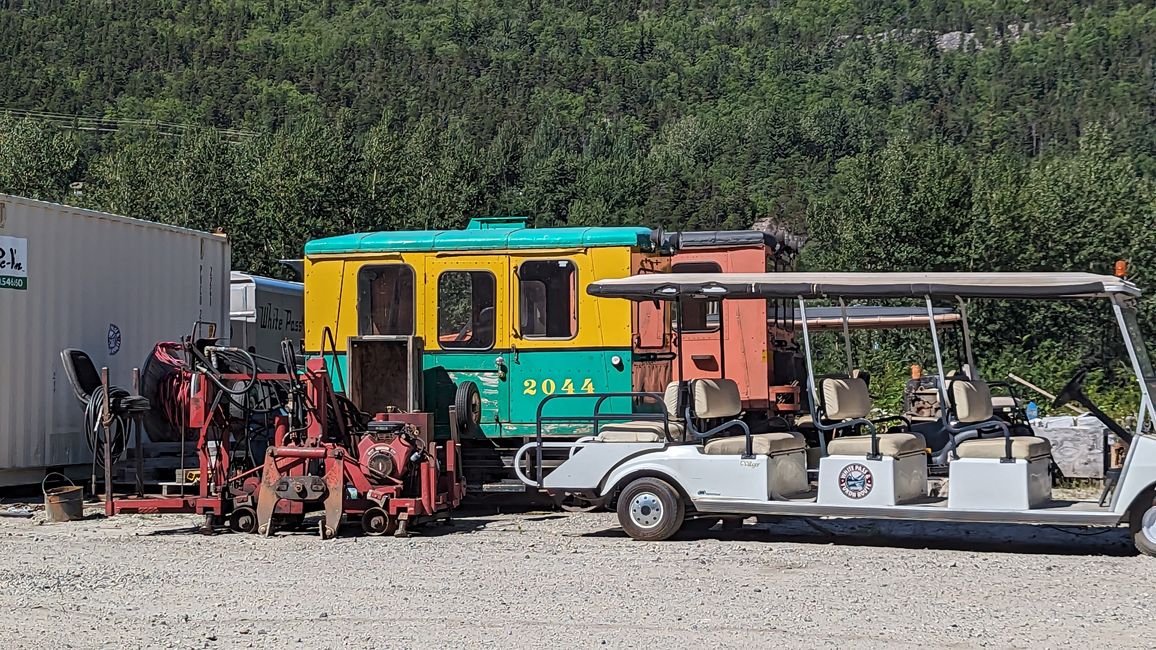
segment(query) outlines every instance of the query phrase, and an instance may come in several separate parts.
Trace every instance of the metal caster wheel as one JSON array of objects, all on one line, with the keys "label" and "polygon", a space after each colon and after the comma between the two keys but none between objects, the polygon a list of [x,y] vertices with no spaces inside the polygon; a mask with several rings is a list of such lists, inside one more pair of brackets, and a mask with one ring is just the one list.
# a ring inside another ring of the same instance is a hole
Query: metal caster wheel
[{"label": "metal caster wheel", "polygon": [[371,536],[378,536],[391,535],[396,531],[397,525],[396,519],[391,517],[382,508],[371,508],[364,513],[362,520],[362,529],[365,534]]},{"label": "metal caster wheel", "polygon": [[254,510],[249,507],[241,507],[234,510],[229,517],[229,525],[231,530],[240,533],[253,533],[257,531],[257,516]]}]

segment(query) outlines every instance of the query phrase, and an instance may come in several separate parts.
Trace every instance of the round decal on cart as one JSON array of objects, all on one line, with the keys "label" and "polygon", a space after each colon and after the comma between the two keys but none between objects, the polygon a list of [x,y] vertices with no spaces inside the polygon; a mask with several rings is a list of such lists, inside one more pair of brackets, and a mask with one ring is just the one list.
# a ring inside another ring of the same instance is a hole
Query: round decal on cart
[{"label": "round decal on cart", "polygon": [[839,475],[839,486],[844,495],[852,499],[862,499],[869,495],[873,488],[873,476],[869,468],[862,464],[854,463],[844,467]]}]

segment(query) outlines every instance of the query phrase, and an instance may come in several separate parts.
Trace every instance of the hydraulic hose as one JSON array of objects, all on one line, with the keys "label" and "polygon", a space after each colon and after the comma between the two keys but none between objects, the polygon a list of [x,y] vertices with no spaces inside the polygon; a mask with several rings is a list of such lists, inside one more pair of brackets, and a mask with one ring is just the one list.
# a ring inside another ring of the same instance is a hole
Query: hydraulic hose
[{"label": "hydraulic hose", "polygon": [[[131,395],[126,389],[111,386],[108,392],[108,409],[109,415],[108,432],[112,462],[119,461],[127,446],[127,441],[135,426],[134,415],[142,415],[150,409],[150,401],[143,397]],[[103,421],[105,394],[104,390],[97,390],[92,394],[86,407],[85,418],[86,440],[98,466],[104,468],[104,453],[105,429]]]}]

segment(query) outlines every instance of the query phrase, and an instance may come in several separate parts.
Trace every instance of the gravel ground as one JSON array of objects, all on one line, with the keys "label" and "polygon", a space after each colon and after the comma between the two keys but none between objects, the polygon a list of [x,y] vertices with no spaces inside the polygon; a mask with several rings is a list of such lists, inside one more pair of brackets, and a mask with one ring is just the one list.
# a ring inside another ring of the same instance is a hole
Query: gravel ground
[{"label": "gravel ground", "polygon": [[270,540],[237,533],[206,537],[192,531],[199,519],[186,516],[125,516],[52,525],[41,519],[0,519],[0,648],[150,648],[671,647],[1074,647],[1151,648],[1156,559],[1135,556],[1123,530],[1077,535],[1052,529],[835,520],[786,520],[690,535],[665,543],[637,543],[624,536],[611,513],[495,512],[463,512],[454,522],[409,539],[358,537],[351,531],[324,543],[313,533],[283,533]]}]

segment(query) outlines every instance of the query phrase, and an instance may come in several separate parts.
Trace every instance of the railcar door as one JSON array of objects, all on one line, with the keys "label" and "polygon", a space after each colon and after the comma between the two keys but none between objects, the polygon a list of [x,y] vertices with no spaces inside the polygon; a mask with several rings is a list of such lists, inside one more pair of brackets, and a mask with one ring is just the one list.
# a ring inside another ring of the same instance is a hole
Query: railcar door
[{"label": "railcar door", "polygon": [[508,258],[502,255],[436,256],[426,266],[427,301],[425,305],[427,329],[424,360],[424,380],[427,403],[447,406],[456,402],[455,392],[465,381],[473,382],[477,387],[480,399],[479,410],[472,414],[475,428],[488,437],[499,437],[509,422],[510,388],[510,341],[507,323],[509,311]]},{"label": "railcar door", "polygon": [[[588,295],[584,289],[594,279],[600,258],[617,259],[625,276],[629,250],[589,249],[585,251],[564,251],[514,255],[511,277],[514,283],[513,344],[511,359],[511,417],[518,435],[534,435],[538,405],[550,395],[568,395],[631,391],[629,304],[624,301],[600,301]],[[547,405],[544,416],[590,416],[595,399],[560,399]],[[588,434],[593,431],[575,424],[557,424],[545,434],[567,436]],[[629,399],[613,401],[603,406],[603,411],[630,412]]]}]

